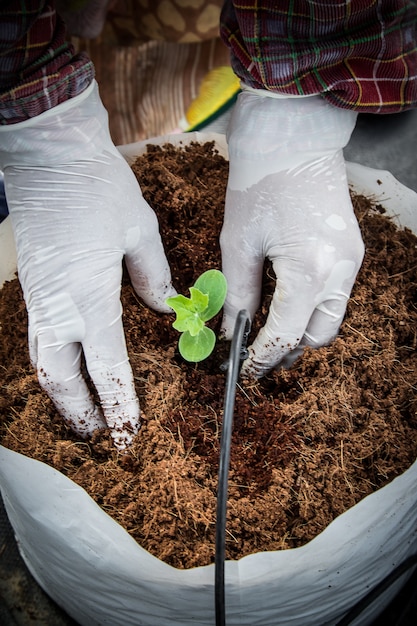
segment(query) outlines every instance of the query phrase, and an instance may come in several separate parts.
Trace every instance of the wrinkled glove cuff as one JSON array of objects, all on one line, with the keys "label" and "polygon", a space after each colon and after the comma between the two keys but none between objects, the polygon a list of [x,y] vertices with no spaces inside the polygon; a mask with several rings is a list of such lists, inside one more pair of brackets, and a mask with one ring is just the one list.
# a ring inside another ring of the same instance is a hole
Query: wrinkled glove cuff
[{"label": "wrinkled glove cuff", "polygon": [[86,160],[101,152],[103,148],[116,150],[111,142],[108,125],[108,116],[100,98],[97,82],[94,80],[82,93],[44,112],[36,117],[8,126],[0,126],[0,169],[4,170],[10,166],[30,167],[41,166],[65,165],[79,159],[81,153]]}]

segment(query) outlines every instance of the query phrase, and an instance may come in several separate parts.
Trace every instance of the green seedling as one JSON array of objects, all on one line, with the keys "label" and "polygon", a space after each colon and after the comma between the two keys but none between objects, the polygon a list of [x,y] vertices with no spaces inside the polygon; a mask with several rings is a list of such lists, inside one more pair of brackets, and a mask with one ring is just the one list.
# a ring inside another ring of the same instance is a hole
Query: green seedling
[{"label": "green seedling", "polygon": [[213,318],[221,309],[224,303],[227,291],[227,284],[224,275],[218,270],[208,270],[201,275],[190,289],[190,298],[180,294],[169,298],[165,302],[176,312],[176,318],[172,326],[181,333],[178,345],[180,353],[185,360],[192,362],[200,362],[209,356],[214,349],[216,337],[212,329],[206,326],[206,322]]}]

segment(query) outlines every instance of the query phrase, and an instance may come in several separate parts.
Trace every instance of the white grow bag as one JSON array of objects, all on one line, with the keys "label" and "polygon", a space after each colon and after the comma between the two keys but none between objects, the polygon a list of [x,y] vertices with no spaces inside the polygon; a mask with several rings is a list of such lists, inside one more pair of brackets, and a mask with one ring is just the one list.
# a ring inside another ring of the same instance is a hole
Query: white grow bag
[{"label": "white grow bag", "polygon": [[[0,447],[0,485],[7,513],[14,530],[22,557],[37,582],[70,616],[82,625],[142,626],[211,626],[215,624],[214,565],[185,570],[177,570],[154,557],[140,546],[77,485],[47,465]],[[225,564],[226,609],[226,626],[325,626],[337,623],[355,603],[410,555],[417,553],[417,461],[405,473],[340,516],[306,546],[289,550],[258,553]],[[348,176],[353,189],[376,197],[391,214],[397,215],[399,223],[417,232],[417,194],[404,187],[388,172],[348,164]],[[11,228],[8,219],[0,225],[0,284],[13,277],[16,266]],[[404,575],[357,618],[353,624],[369,624],[396,594],[405,580]],[[154,143],[215,139],[221,153],[228,156],[223,136],[194,133],[154,139]],[[127,159],[140,153],[149,141],[133,144],[120,149]]]}]

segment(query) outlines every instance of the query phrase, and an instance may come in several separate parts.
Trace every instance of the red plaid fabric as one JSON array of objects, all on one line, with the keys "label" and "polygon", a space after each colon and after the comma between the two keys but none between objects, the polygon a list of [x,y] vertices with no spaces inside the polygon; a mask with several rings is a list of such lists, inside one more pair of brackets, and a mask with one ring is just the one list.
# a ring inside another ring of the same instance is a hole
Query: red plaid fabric
[{"label": "red plaid fabric", "polygon": [[53,0],[1,0],[0,5],[0,124],[13,124],[35,116],[84,91],[94,78],[94,70],[92,62],[85,53],[74,55],[73,47],[65,40],[65,28],[63,22],[56,14]]},{"label": "red plaid fabric", "polygon": [[277,0],[225,0],[221,18],[221,37],[230,48],[233,69],[242,81],[255,88],[261,88],[284,94],[301,95],[320,94],[333,105],[366,113],[395,113],[417,106],[417,58],[416,37],[417,12],[415,3],[405,0]]}]

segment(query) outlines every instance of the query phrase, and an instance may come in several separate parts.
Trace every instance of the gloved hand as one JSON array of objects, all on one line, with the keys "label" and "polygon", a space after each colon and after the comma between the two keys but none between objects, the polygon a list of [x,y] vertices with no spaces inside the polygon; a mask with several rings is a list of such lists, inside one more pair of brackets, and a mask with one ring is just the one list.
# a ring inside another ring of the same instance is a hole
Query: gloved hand
[{"label": "gloved hand", "polygon": [[262,271],[265,257],[271,259],[276,277],[276,286],[266,323],[250,347],[248,359],[243,363],[242,376],[260,377],[278,365],[288,367],[307,345],[317,347],[327,344],[336,336],[345,313],[346,305],[364,254],[362,238],[350,199],[342,149],[348,142],[356,122],[357,113],[332,107],[319,96],[305,97],[275,97],[265,90],[243,89],[235,106],[227,133],[230,167],[225,206],[225,217],[220,239],[223,270],[228,282],[228,293],[225,305],[222,330],[225,337],[230,339],[238,311],[245,308],[252,319],[260,303]]},{"label": "gloved hand", "polygon": [[[113,144],[108,131],[107,114],[100,100],[97,86],[95,82],[80,95],[34,118],[19,124],[0,127],[0,167],[4,172],[6,193],[18,256],[18,272],[29,315],[29,344],[31,361],[36,368],[40,382],[69,426],[82,437],[87,437],[96,429],[107,425],[119,451],[130,444],[140,425],[139,406],[127,353],[122,325],[120,295],[123,256],[136,292],[148,305],[161,312],[171,312],[164,299],[176,293],[171,284],[171,276],[160,237],[156,216],[144,199],[132,171]],[[101,409],[95,405],[82,374],[82,354],[100,399]]]}]

